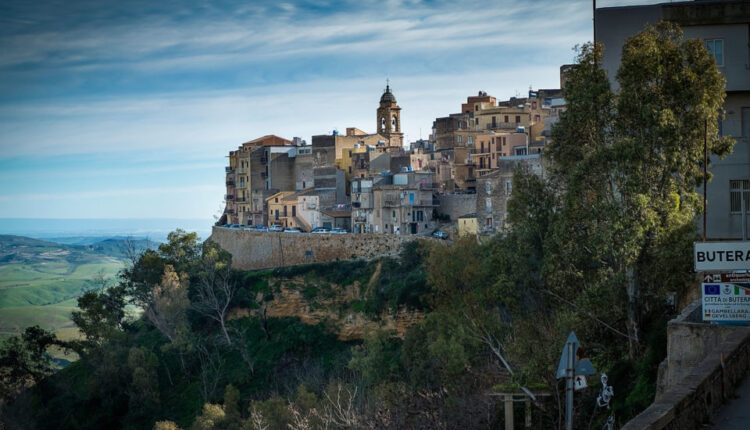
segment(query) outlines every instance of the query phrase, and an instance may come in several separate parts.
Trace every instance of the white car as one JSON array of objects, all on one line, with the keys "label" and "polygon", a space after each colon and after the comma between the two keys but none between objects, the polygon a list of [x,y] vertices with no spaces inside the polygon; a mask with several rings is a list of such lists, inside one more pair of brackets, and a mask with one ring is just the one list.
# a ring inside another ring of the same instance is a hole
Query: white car
[{"label": "white car", "polygon": [[334,228],[329,232],[332,234],[346,234],[348,233],[347,230],[346,230],[342,228]]},{"label": "white car", "polygon": [[286,233],[300,233],[302,232],[301,229],[294,227],[289,227],[283,230]]},{"label": "white car", "polygon": [[275,224],[268,228],[268,231],[273,232],[280,232],[284,231],[284,229],[281,225]]}]

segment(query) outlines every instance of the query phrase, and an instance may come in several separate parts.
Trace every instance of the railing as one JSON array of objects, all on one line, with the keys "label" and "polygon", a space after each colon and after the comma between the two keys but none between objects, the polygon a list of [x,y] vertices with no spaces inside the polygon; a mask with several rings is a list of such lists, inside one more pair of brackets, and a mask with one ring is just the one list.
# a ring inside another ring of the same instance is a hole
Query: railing
[{"label": "railing", "polygon": [[354,222],[358,222],[363,223],[367,221],[367,220],[366,216],[355,216],[354,218]]},{"label": "railing", "polygon": [[225,209],[224,213],[227,214],[233,214],[235,213],[234,209],[230,209],[229,208]]},{"label": "railing", "polygon": [[391,198],[387,198],[385,199],[384,200],[384,206],[389,207],[395,207],[399,206],[400,200],[401,199]]},{"label": "railing", "polygon": [[237,188],[241,189],[246,188],[248,183],[244,181],[241,181],[237,186]]},{"label": "railing", "polygon": [[243,203],[246,202],[246,198],[244,197],[239,197],[234,200],[237,202]]},{"label": "railing", "polygon": [[234,200],[235,198],[235,196],[230,194],[225,194],[224,197],[225,200]]},{"label": "railing", "polygon": [[227,186],[235,186],[235,181],[233,180],[227,180],[226,183]]},{"label": "railing", "polygon": [[245,174],[247,173],[247,169],[245,168],[241,168],[237,170],[237,173],[240,174]]},{"label": "railing", "polygon": [[228,166],[226,168],[225,166],[225,171],[226,173],[230,173],[234,170],[230,167]]}]

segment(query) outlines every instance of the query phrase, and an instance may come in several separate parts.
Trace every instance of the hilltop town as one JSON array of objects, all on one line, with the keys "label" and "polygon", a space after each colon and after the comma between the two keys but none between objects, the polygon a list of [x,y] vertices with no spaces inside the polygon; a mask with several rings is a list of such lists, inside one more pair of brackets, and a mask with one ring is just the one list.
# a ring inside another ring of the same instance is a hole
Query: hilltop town
[{"label": "hilltop town", "polygon": [[429,235],[445,238],[447,234],[438,229],[444,222],[457,222],[458,234],[493,234],[507,229],[506,204],[511,192],[513,171],[520,165],[541,176],[544,172],[541,154],[549,138],[551,126],[565,107],[561,89],[530,90],[526,97],[500,101],[483,91],[468,97],[458,113],[435,119],[429,139],[420,139],[405,146],[400,106],[392,89],[387,84],[376,110],[376,132],[371,134],[354,127],[348,127],[343,135],[335,131],[328,135],[313,135],[311,145],[297,137],[290,140],[274,135],[263,136],[244,143],[229,153],[229,164],[226,168],[226,205],[223,215],[217,224],[229,227],[310,232],[348,232],[362,234]]}]

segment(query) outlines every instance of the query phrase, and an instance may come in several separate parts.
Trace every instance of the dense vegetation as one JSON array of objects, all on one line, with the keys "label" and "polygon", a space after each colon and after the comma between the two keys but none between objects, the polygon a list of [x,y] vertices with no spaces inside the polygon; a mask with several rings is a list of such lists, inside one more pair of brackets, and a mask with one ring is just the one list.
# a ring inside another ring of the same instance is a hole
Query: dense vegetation
[{"label": "dense vegetation", "polygon": [[[708,128],[708,151],[721,155],[730,150],[732,143],[717,136],[715,117],[723,100],[723,78],[699,41],[682,41],[678,29],[664,23],[627,41],[616,94],[599,67],[601,47],[585,45],[565,81],[568,108],[553,131],[554,143],[548,148],[549,174],[543,178],[517,170],[507,219],[513,230],[482,243],[472,239],[457,240],[450,246],[415,242],[403,248],[399,259],[341,262],[245,273],[230,270],[230,256],[211,242],[199,243],[195,234],[176,231],[158,250],[141,253],[122,273],[118,285],[84,293],[72,318],[86,338],[63,343],[82,359],[51,376],[44,348],[61,342],[36,327],[0,347],[0,378],[7,383],[3,421],[12,428],[306,429],[314,428],[496,428],[502,423],[502,406],[495,394],[513,392],[534,397],[534,428],[560,428],[564,388],[554,375],[565,338],[574,329],[597,370],[607,373],[616,393],[611,411],[595,408],[596,388],[580,391],[576,401],[576,427],[597,426],[612,413],[622,423],[647,406],[654,397],[657,365],[665,356],[666,321],[676,310],[672,305],[691,285],[691,243],[696,237],[694,218],[699,209],[695,187],[700,181],[704,126]],[[300,293],[312,305],[337,295],[342,285],[359,285],[358,294],[339,308],[341,315],[361,314],[377,320],[385,313],[405,308],[425,315],[401,337],[384,330],[373,330],[360,342],[339,342],[332,321],[308,326],[293,318],[270,319],[265,311],[285,281],[297,279]],[[144,313],[135,319],[123,310],[127,302],[138,305]]]}]

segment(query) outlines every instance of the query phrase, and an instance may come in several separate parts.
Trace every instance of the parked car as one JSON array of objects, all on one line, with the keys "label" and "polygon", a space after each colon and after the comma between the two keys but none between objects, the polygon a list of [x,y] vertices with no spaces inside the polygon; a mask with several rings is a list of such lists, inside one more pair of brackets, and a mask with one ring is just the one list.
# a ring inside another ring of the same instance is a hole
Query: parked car
[{"label": "parked car", "polygon": [[269,231],[268,227],[261,225],[257,225],[255,228],[256,231],[261,232],[267,232]]},{"label": "parked car", "polygon": [[242,226],[238,224],[231,224],[229,227],[229,228],[234,229],[238,229],[242,228]]},{"label": "parked car", "polygon": [[330,233],[330,230],[324,227],[317,227],[313,229],[312,228],[311,233],[318,234],[326,234]]},{"label": "parked car", "polygon": [[302,231],[300,228],[294,227],[287,227],[289,228],[285,228],[284,231],[286,233],[302,233]]},{"label": "parked car", "polygon": [[442,239],[444,240],[448,239],[448,234],[445,232],[438,230],[434,232],[433,232],[432,236],[436,238]]},{"label": "parked car", "polygon": [[280,232],[284,231],[284,228],[280,225],[274,224],[268,228],[268,231],[273,232]]},{"label": "parked car", "polygon": [[334,228],[329,232],[332,234],[344,234],[348,233],[346,229],[340,228]]}]

